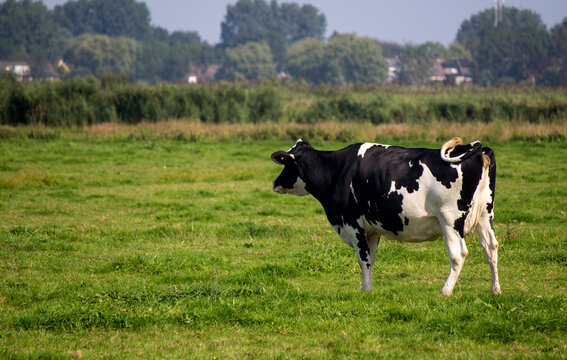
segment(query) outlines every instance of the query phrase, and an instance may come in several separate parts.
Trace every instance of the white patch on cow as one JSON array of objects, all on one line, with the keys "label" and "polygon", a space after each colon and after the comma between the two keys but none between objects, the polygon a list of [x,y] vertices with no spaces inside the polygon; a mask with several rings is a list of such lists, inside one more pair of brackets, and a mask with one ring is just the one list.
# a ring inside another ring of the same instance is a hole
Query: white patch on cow
[{"label": "white patch on cow", "polygon": [[389,193],[396,192],[396,183],[397,182],[393,181],[392,180],[390,188]]},{"label": "white patch on cow", "polygon": [[282,194],[288,194],[300,196],[304,196],[309,195],[309,194],[306,189],[306,185],[304,181],[300,178],[298,177],[296,181],[291,189],[285,188],[280,185],[276,186],[273,187],[273,191]]},{"label": "white patch on cow", "polygon": [[366,143],[361,144],[359,149],[357,155],[362,157],[363,159],[367,150],[374,146],[380,146],[386,148],[390,147],[390,145],[386,145],[374,143],[370,143],[366,142]]},{"label": "white patch on cow", "polygon": [[294,184],[292,189],[285,189],[285,193],[298,196],[304,196],[309,195],[309,194],[306,189],[306,184],[302,179],[298,177],[296,182]]},{"label": "white patch on cow", "polygon": [[293,145],[290,149],[289,148],[287,152],[289,153],[291,151],[295,148],[296,148],[298,144],[304,141],[303,139],[298,139],[294,145],[294,147]]},{"label": "white patch on cow", "polygon": [[350,189],[356,203],[358,203],[358,201],[356,197],[352,183],[351,181],[350,185]]},{"label": "white patch on cow", "polygon": [[333,227],[343,242],[349,246],[353,248],[354,248],[355,245],[357,240],[356,237],[357,232],[358,234],[358,230],[347,224],[344,224],[340,226],[337,225]]}]

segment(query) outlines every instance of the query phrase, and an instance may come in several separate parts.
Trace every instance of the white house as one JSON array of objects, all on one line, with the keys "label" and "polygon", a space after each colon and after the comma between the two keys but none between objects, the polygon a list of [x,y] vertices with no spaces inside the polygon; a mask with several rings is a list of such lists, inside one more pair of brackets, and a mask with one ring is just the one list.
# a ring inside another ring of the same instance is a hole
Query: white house
[{"label": "white house", "polygon": [[0,71],[2,71],[14,73],[19,81],[24,81],[22,80],[30,81],[32,80],[31,71],[30,67],[27,62],[21,61],[0,61]]}]

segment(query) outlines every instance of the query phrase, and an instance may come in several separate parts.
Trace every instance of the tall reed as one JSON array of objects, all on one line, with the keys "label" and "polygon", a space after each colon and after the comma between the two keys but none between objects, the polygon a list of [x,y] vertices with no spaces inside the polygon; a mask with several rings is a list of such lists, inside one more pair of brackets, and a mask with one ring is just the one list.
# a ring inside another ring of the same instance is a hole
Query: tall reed
[{"label": "tall reed", "polygon": [[190,118],[205,123],[225,124],[274,122],[312,124],[331,121],[355,123],[390,124],[427,124],[440,121],[463,123],[470,122],[497,122],[562,123],[567,120],[567,90],[542,88],[501,88],[483,89],[448,87],[432,87],[412,88],[408,87],[358,86],[347,88],[333,88],[322,86],[311,87],[273,82],[258,84],[222,83],[191,85],[158,84],[154,86],[136,85],[91,78],[81,79],[77,78],[55,83],[36,82],[29,84],[21,83],[10,77],[1,77],[0,82],[0,125],[39,125],[65,127],[82,127],[88,125],[108,123],[138,124],[142,122],[157,122],[170,119]]}]

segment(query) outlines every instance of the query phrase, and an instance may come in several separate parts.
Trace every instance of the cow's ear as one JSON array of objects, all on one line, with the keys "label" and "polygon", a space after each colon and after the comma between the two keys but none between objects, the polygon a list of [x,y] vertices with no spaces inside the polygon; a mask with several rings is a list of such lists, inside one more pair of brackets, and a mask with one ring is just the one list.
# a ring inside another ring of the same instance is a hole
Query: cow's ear
[{"label": "cow's ear", "polygon": [[274,152],[271,156],[271,159],[276,163],[282,165],[286,165],[294,162],[295,161],[294,156],[284,151],[276,151],[278,152]]}]

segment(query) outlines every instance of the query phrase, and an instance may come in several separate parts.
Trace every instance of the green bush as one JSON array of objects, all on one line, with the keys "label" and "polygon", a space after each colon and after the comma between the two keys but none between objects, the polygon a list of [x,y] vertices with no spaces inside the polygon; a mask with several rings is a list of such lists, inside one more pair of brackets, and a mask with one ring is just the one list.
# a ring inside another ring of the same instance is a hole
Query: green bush
[{"label": "green bush", "polygon": [[279,91],[274,87],[266,86],[265,85],[255,89],[251,90],[249,94],[248,106],[249,112],[249,120],[254,123],[270,121],[277,122],[282,118],[283,112],[283,106],[280,97]]},{"label": "green bush", "polygon": [[126,78],[107,76],[99,80],[92,78],[73,78],[62,82],[50,83],[44,82],[20,83],[12,75],[0,77],[0,124],[13,125],[37,125],[73,127],[110,122],[137,124],[144,121],[155,122],[169,119],[190,118],[206,123],[241,123],[280,122],[317,123],[323,121],[387,123],[429,123],[435,121],[465,122],[524,121],[535,123],[563,121],[567,118],[567,90],[561,89],[516,87],[482,89],[449,87],[425,87],[419,88],[405,87],[357,86],[350,88],[336,88],[319,85],[312,87],[297,83],[283,84],[272,81],[257,85],[224,82],[189,86],[185,85],[161,84],[150,86],[128,84]]}]

